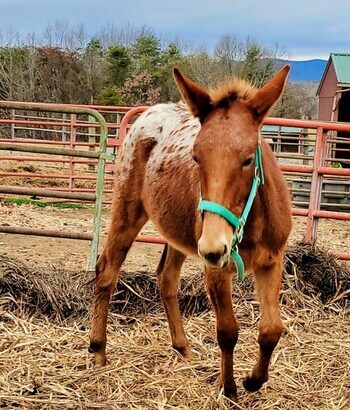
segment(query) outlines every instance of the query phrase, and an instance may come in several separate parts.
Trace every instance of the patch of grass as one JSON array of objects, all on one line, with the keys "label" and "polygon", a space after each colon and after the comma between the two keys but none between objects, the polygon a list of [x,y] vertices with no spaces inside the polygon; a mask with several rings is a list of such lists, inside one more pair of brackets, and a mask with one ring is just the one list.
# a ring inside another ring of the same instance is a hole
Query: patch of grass
[{"label": "patch of grass", "polygon": [[22,205],[26,205],[28,204],[42,208],[48,207],[49,206],[61,209],[87,209],[88,207],[89,206],[83,204],[77,203],[62,203],[64,202],[56,203],[48,203],[43,201],[24,198],[3,198],[2,200],[4,203]]},{"label": "patch of grass", "polygon": [[77,203],[53,203],[47,205],[62,209],[70,208],[71,209],[87,209],[88,207],[88,206],[83,204]]}]

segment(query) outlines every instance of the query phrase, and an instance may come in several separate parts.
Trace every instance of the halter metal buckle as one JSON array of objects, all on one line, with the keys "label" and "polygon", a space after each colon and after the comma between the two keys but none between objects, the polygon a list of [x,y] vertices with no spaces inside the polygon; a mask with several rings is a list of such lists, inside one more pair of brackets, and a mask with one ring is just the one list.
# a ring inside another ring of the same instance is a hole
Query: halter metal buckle
[{"label": "halter metal buckle", "polygon": [[259,167],[255,167],[255,175],[254,173],[255,179],[256,177],[259,181],[260,184],[261,180],[260,174],[259,170]]},{"label": "halter metal buckle", "polygon": [[240,224],[238,228],[237,228],[235,232],[236,240],[236,246],[237,248],[237,244],[241,243],[241,242],[243,239],[244,231],[243,233],[244,225],[245,224]]}]

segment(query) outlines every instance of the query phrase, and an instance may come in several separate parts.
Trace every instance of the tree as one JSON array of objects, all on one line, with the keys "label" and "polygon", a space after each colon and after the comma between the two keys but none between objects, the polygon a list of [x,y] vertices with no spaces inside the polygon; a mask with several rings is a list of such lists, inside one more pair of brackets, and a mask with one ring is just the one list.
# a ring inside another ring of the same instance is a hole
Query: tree
[{"label": "tree", "polygon": [[195,81],[200,83],[203,87],[207,88],[214,85],[220,78],[218,74],[217,65],[215,61],[209,53],[205,49],[200,49],[195,53],[191,54],[188,58],[189,63],[188,66],[188,70],[186,70],[186,74],[190,76]]},{"label": "tree", "polygon": [[24,47],[4,47],[0,49],[0,98],[7,100],[30,100],[34,99],[35,86],[33,77],[35,74],[33,71],[33,52],[31,49]]},{"label": "tree", "polygon": [[160,59],[160,66],[158,70],[155,74],[157,83],[161,90],[161,95],[160,97],[162,101],[168,101],[175,100],[179,98],[179,94],[175,83],[173,79],[172,73],[174,66],[178,66],[182,69],[188,65],[188,61],[182,54],[180,47],[176,43],[171,43],[161,52]]},{"label": "tree", "polygon": [[272,116],[280,117],[285,118],[293,118],[300,119],[304,117],[313,118],[316,112],[316,101],[314,97],[308,96],[303,86],[298,84],[288,83],[280,101],[273,111]]},{"label": "tree", "polygon": [[134,65],[135,72],[139,73],[147,70],[150,74],[159,68],[160,64],[161,46],[159,38],[152,34],[141,34],[132,45],[130,50]]},{"label": "tree", "polygon": [[37,81],[36,88],[37,94],[36,99],[40,101],[67,103],[87,103],[89,99],[88,94],[88,90],[84,85],[83,67],[78,54],[74,52],[63,51],[59,49],[50,47],[43,47],[36,50],[37,56]]},{"label": "tree", "polygon": [[103,81],[101,77],[101,72],[104,71],[105,62],[104,60],[103,49],[100,40],[92,38],[85,48],[82,58],[82,62],[85,68],[86,81],[89,92],[89,100],[90,104],[93,104],[97,94],[101,88]]},{"label": "tree", "polygon": [[160,88],[155,85],[153,77],[146,71],[143,71],[130,78],[127,79],[121,91],[122,98],[126,105],[152,105],[159,102],[161,92]]},{"label": "tree", "polygon": [[47,25],[44,32],[44,43],[47,47],[54,48],[66,48],[66,38],[69,31],[69,23],[65,20],[57,20]]},{"label": "tree", "polygon": [[[97,103],[111,105],[123,105],[152,104],[158,102],[175,101],[179,99],[179,94],[172,76],[172,70],[175,65],[179,66],[189,77],[198,82],[204,87],[214,86],[218,82],[233,76],[242,77],[259,87],[269,79],[275,70],[276,57],[281,57],[281,48],[267,49],[250,39],[243,40],[233,35],[224,35],[216,45],[212,53],[204,48],[194,49],[177,40],[162,46],[160,39],[147,27],[136,28],[132,26],[120,27],[116,25],[108,25],[101,29],[98,34],[87,42],[84,26],[71,27],[66,21],[57,21],[47,26],[44,34],[38,36],[35,32],[22,35],[14,29],[6,31],[0,28],[0,44],[5,44],[0,50],[0,98],[19,100],[76,103]],[[315,113],[315,100],[300,86],[291,83],[287,88],[279,106],[275,110],[274,115],[299,118],[303,116],[313,117]]]},{"label": "tree", "polygon": [[104,26],[95,34],[95,38],[99,39],[104,48],[107,48],[116,45],[116,44],[124,46],[128,48],[134,43],[139,36],[149,34],[153,31],[147,26],[136,27],[130,24],[126,24],[125,26],[121,27],[118,25],[112,23]]},{"label": "tree", "polygon": [[214,58],[218,66],[220,73],[220,78],[226,78],[231,77],[237,74],[239,63],[244,57],[244,45],[240,39],[235,36],[231,35],[223,35],[219,41],[214,50]]},{"label": "tree", "polygon": [[274,70],[274,61],[270,58],[264,55],[264,51],[256,44],[251,44],[247,49],[245,53],[245,58],[243,62],[241,71],[242,77],[257,87],[261,87],[265,82],[273,76]]},{"label": "tree", "polygon": [[102,89],[99,94],[97,98],[97,103],[103,105],[111,105],[115,106],[128,105],[124,102],[120,88],[117,86],[107,86]]},{"label": "tree", "polygon": [[131,66],[132,62],[128,52],[127,48],[123,46],[117,45],[118,46],[113,46],[108,49],[107,58],[106,57],[107,63],[108,83],[115,86],[122,86],[125,80],[129,75],[131,71]]}]

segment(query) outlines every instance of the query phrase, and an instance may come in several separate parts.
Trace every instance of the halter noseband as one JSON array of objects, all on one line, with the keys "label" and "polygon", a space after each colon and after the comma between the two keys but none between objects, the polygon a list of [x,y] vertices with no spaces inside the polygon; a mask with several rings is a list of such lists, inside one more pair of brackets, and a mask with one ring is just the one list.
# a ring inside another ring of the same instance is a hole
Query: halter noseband
[{"label": "halter noseband", "polygon": [[244,227],[248,217],[259,185],[265,183],[262,159],[261,145],[259,139],[259,143],[255,153],[255,173],[249,195],[243,211],[241,217],[238,217],[225,207],[215,202],[206,200],[200,197],[198,208],[202,214],[206,211],[219,215],[225,219],[229,224],[235,228],[234,234],[231,247],[231,257],[234,261],[237,269],[237,278],[239,282],[243,281],[245,272],[243,260],[239,253],[238,246],[241,241],[242,241],[244,233]]}]

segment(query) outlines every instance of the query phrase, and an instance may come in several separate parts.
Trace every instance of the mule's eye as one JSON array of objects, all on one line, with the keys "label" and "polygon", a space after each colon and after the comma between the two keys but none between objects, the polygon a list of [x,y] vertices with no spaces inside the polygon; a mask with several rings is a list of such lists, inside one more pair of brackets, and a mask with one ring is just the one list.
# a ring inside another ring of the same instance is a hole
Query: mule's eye
[{"label": "mule's eye", "polygon": [[193,155],[193,159],[195,163],[196,162],[198,165],[199,161],[199,160],[197,156],[195,155]]},{"label": "mule's eye", "polygon": [[243,163],[242,165],[243,167],[247,167],[251,165],[253,160],[252,156],[251,158],[246,159]]}]

